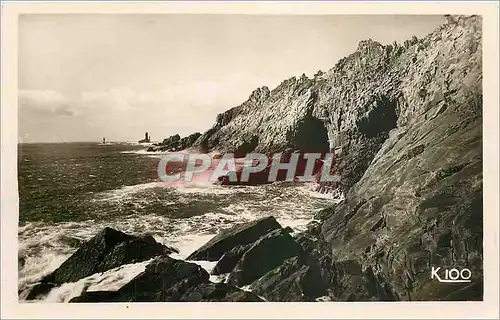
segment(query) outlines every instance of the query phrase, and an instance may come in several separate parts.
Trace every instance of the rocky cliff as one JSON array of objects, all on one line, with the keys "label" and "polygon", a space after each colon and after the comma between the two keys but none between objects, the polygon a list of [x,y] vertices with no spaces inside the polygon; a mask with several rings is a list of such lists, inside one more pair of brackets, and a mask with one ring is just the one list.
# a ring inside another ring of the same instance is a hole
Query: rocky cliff
[{"label": "rocky cliff", "polygon": [[[303,236],[310,239],[321,263],[323,276],[336,300],[383,300],[482,299],[482,78],[481,17],[448,16],[448,22],[422,39],[413,38],[401,44],[382,45],[372,40],[361,41],[356,52],[341,60],[329,72],[318,72],[312,79],[305,76],[286,80],[273,90],[263,87],[255,90],[243,104],[218,115],[214,126],[197,139],[194,145],[206,150],[249,152],[254,151],[272,152],[287,149],[334,149],[340,154],[337,171],[342,177],[341,189],[345,194],[345,202],[322,212],[320,228]],[[469,284],[447,285],[430,279],[431,266],[466,268],[471,270],[473,280]]]},{"label": "rocky cliff", "polygon": [[328,72],[318,72],[312,79],[303,75],[299,78],[294,77],[284,81],[272,91],[266,87],[256,89],[244,103],[218,115],[214,126],[200,137],[193,145],[206,150],[231,151],[257,151],[272,152],[292,148],[338,149],[343,157],[338,169],[342,173],[346,191],[359,179],[391,132],[395,134],[444,111],[449,104],[481,97],[481,17],[448,17],[448,22],[423,39],[412,38],[401,44],[382,45],[377,42],[370,40],[360,42],[357,51],[341,60]]}]

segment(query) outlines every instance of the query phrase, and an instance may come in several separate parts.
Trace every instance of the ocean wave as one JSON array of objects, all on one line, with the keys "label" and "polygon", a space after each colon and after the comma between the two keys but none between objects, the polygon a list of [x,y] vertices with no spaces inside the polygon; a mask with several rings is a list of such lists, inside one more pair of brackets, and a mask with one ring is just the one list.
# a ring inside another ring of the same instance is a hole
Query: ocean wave
[{"label": "ocean wave", "polygon": [[172,187],[164,182],[150,182],[148,183],[144,183],[135,185],[127,186],[122,187],[117,189],[102,192],[96,195],[93,201],[103,201],[116,202],[124,199],[130,197],[130,196],[148,189],[157,188],[161,188]]},{"label": "ocean wave", "polygon": [[148,260],[138,263],[123,265],[117,268],[101,273],[97,273],[73,283],[65,283],[58,287],[51,290],[43,300],[45,302],[68,302],[73,298],[79,296],[84,292],[101,291],[115,291],[119,289],[139,274],[144,271],[146,267],[152,260]]},{"label": "ocean wave", "polygon": [[329,200],[331,200],[335,203],[338,203],[344,200],[345,197],[343,193],[321,193],[317,191],[317,189],[319,185],[316,183],[306,183],[301,186],[297,188],[306,194],[314,198]]},{"label": "ocean wave", "polygon": [[[184,259],[222,230],[241,223],[272,215],[284,227],[289,226],[296,232],[303,231],[315,213],[333,200],[310,196],[314,186],[286,184],[272,184],[259,186],[235,187],[188,185],[177,188],[168,188],[170,193],[161,199],[153,195],[149,201],[164,201],[163,205],[177,206],[181,203],[196,203],[207,198],[216,203],[225,199],[225,204],[208,208],[203,212],[203,206],[195,216],[179,217],[157,212],[136,213],[125,216],[107,216],[102,219],[55,223],[33,222],[20,226],[18,231],[19,241],[19,257],[23,262],[19,269],[19,288],[21,292],[54,270],[77,249],[81,242],[88,240],[105,227],[110,227],[129,234],[152,235],[158,242],[178,248],[179,253],[171,256],[178,259]],[[48,301],[64,302],[79,294],[84,290],[111,290],[120,284],[126,282],[134,272],[141,272],[139,266],[123,266],[100,275],[94,275],[72,284],[67,284],[53,290],[47,297]],[[103,201],[111,203],[119,202],[140,192],[140,198],[147,198],[153,188],[162,187],[162,182],[151,182],[122,188],[98,194],[95,201]],[[210,272],[214,265],[210,262],[197,262]]]}]

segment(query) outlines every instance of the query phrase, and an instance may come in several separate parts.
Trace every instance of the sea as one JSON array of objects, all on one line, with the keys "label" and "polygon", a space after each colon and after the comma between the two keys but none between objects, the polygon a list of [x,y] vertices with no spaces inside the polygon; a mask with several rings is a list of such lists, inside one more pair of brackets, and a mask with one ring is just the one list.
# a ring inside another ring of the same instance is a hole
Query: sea
[{"label": "sea", "polygon": [[[147,146],[129,142],[104,144],[92,143],[58,143],[18,144],[19,225],[18,230],[18,292],[20,301],[26,301],[24,297],[28,289],[62,264],[83,242],[88,240],[106,226],[131,234],[151,235],[159,242],[178,249],[180,253],[171,255],[179,259],[184,259],[220,231],[235,225],[267,216],[274,216],[283,227],[289,226],[296,232],[303,231],[317,211],[339,201],[331,196],[316,192],[314,183],[301,183],[279,182],[257,186],[223,186],[204,181],[167,185],[158,178],[158,164],[164,154],[146,152]],[[117,290],[143,270],[149,261],[126,265],[82,279],[77,282],[64,284],[36,302],[66,302],[86,291]],[[214,262],[196,261],[209,272],[214,267]],[[212,277],[211,281],[221,281]]]}]

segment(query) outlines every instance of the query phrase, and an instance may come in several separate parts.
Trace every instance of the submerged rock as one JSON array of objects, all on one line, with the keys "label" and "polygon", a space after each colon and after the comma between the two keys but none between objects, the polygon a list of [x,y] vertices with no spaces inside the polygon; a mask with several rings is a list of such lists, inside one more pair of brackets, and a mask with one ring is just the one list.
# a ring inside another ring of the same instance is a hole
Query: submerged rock
[{"label": "submerged rock", "polygon": [[186,260],[200,260],[217,261],[227,252],[236,247],[242,245],[246,245],[254,242],[264,235],[273,230],[281,229],[281,226],[274,217],[267,217],[239,225],[223,231],[210,240],[205,244],[190,255]]},{"label": "submerged rock", "polygon": [[25,265],[26,261],[25,257],[19,256],[18,257],[18,268],[19,270],[23,268]]}]

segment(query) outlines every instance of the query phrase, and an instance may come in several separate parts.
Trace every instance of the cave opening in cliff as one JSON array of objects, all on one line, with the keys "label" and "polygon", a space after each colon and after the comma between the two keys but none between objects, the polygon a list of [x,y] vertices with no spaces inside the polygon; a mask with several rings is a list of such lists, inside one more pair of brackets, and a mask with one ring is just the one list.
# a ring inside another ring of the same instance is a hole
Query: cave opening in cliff
[{"label": "cave opening in cliff", "polygon": [[244,157],[249,153],[255,150],[259,143],[259,137],[257,136],[252,135],[249,137],[247,137],[240,142],[240,143],[233,152],[235,157],[235,158],[239,158]]},{"label": "cave opening in cliff", "polygon": [[386,97],[382,97],[375,100],[373,109],[366,115],[357,121],[359,131],[367,137],[372,138],[379,136],[381,134],[387,134],[391,130],[397,127],[397,121],[398,117],[396,112],[397,106],[397,102]]},{"label": "cave opening in cliff", "polygon": [[317,152],[328,152],[330,148],[327,128],[326,127],[323,121],[317,118],[311,116],[305,118],[299,122],[295,132],[295,137],[289,141],[293,141],[295,148],[302,151]]}]

